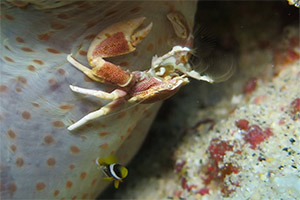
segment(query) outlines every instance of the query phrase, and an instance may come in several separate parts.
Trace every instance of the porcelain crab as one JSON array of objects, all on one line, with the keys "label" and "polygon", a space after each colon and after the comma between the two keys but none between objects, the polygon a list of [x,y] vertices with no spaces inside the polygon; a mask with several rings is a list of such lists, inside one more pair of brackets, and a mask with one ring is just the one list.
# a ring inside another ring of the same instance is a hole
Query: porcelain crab
[{"label": "porcelain crab", "polygon": [[142,41],[148,34],[152,27],[152,23],[140,30],[134,33],[135,30],[142,24],[145,19],[144,17],[134,19],[117,23],[105,29],[99,33],[90,45],[87,56],[91,69],[83,65],[70,55],[66,59],[73,65],[93,80],[99,82],[117,85],[118,88],[109,93],[104,91],[87,89],[81,88],[76,86],[70,85],[71,90],[75,92],[100,98],[112,101],[98,110],[90,113],[72,125],[68,127],[68,130],[73,130],[83,125],[89,121],[105,115],[111,112],[126,102],[147,103],[152,103],[166,99],[172,96],[178,91],[180,87],[188,83],[189,77],[210,82],[214,82],[209,76],[201,75],[196,71],[194,71],[188,61],[191,54],[191,48],[180,46],[175,46],[167,53],[160,57],[155,55],[152,60],[150,69],[145,71],[135,71],[131,72],[123,70],[121,67],[104,60],[103,58],[112,57],[126,54],[135,50],[136,45]]}]

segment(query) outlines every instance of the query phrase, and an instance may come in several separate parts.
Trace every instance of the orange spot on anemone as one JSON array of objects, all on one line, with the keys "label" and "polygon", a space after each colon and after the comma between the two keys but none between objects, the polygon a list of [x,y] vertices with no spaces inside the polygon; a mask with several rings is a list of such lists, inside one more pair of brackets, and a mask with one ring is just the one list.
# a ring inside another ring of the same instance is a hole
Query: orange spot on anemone
[{"label": "orange spot on anemone", "polygon": [[57,83],[55,78],[52,78],[48,80],[48,83],[51,85],[55,85]]},{"label": "orange spot on anemone", "polygon": [[24,164],[24,159],[20,157],[16,159],[16,164],[18,167],[22,167]]},{"label": "orange spot on anemone", "polygon": [[37,103],[33,103],[31,104],[35,107],[39,107],[40,105]]},{"label": "orange spot on anemone", "polygon": [[46,41],[50,39],[50,34],[48,33],[43,33],[45,34],[41,34],[37,35],[38,39],[44,41]]},{"label": "orange spot on anemone", "polygon": [[16,133],[12,130],[10,128],[10,131],[9,129],[7,133],[8,135],[11,139],[15,139],[16,137]]},{"label": "orange spot on anemone", "polygon": [[60,191],[59,190],[55,190],[53,196],[55,197],[59,195]]},{"label": "orange spot on anemone", "polygon": [[27,111],[23,111],[22,114],[22,118],[25,120],[27,120],[31,119],[31,114]]},{"label": "orange spot on anemone", "polygon": [[[3,46],[8,50],[11,51],[9,47],[6,45]],[[0,19],[1,19],[1,18],[0,17]]]},{"label": "orange spot on anemone", "polygon": [[15,183],[10,183],[8,189],[9,187],[9,193],[12,194],[16,192],[17,191],[17,187]]},{"label": "orange spot on anemone", "polygon": [[146,49],[148,51],[152,51],[154,47],[154,45],[153,44],[149,44]]},{"label": "orange spot on anemone", "polygon": [[134,128],[130,127],[127,129],[127,133],[130,133],[133,129]]},{"label": "orange spot on anemone", "polygon": [[52,136],[53,135],[46,135],[43,139],[43,141],[47,144],[51,144],[55,143],[55,141]]},{"label": "orange spot on anemone", "polygon": [[34,52],[31,48],[25,47],[24,47],[20,49],[23,51],[28,52]]},{"label": "orange spot on anemone", "polygon": [[67,181],[66,183],[66,187],[69,188],[71,188],[73,184],[71,181]]},{"label": "orange spot on anemone", "polygon": [[87,174],[86,172],[82,172],[80,175],[80,179],[83,179],[81,180],[85,179],[85,178]]},{"label": "orange spot on anemone", "polygon": [[17,78],[18,82],[19,82],[25,85],[27,83],[27,79],[26,78],[22,76],[18,76]]},{"label": "orange spot on anemone", "polygon": [[54,54],[59,54],[62,53],[58,50],[51,48],[46,48],[47,51]]},{"label": "orange spot on anemone", "polygon": [[6,92],[8,89],[8,87],[4,85],[0,85],[0,92]]},{"label": "orange spot on anemone", "polygon": [[37,191],[41,191],[41,190],[45,189],[46,186],[44,182],[38,182],[36,185],[36,189]]},{"label": "orange spot on anemone", "polygon": [[100,132],[98,133],[99,137],[104,137],[110,134],[110,132]]},{"label": "orange spot on anemone", "polygon": [[89,127],[93,127],[95,125],[92,123],[87,123],[86,126]]},{"label": "orange spot on anemone", "polygon": [[80,136],[82,140],[86,140],[88,138],[84,135],[82,135]]},{"label": "orange spot on anemone", "polygon": [[69,110],[73,109],[74,106],[69,104],[64,104],[60,106],[60,109],[65,110]]},{"label": "orange spot on anemone", "polygon": [[16,37],[16,41],[20,43],[24,43],[25,42],[24,39],[20,37]]},{"label": "orange spot on anemone", "polygon": [[10,148],[12,152],[16,152],[17,148],[16,145],[11,145]]},{"label": "orange spot on anemone", "polygon": [[64,69],[60,68],[59,70],[58,68],[58,72],[60,75],[64,75],[66,73]]},{"label": "orange spot on anemone", "polygon": [[108,126],[105,124],[99,123],[101,124],[99,124],[101,128],[104,128]]},{"label": "orange spot on anemone", "polygon": [[61,128],[65,126],[65,124],[61,121],[57,120],[59,121],[54,121],[52,124],[53,126],[57,128]]},{"label": "orange spot on anemone", "polygon": [[9,62],[15,62],[12,58],[5,56],[4,55],[4,59]]},{"label": "orange spot on anemone", "polygon": [[75,166],[74,164],[70,164],[69,167],[70,170],[72,170],[76,167]]},{"label": "orange spot on anemone", "polygon": [[81,151],[80,150],[77,146],[72,145],[74,146],[70,146],[70,149],[72,153],[77,154]]},{"label": "orange spot on anemone", "polygon": [[19,88],[14,89],[17,91],[15,92],[19,92],[19,93],[23,91],[21,90],[23,89]]},{"label": "orange spot on anemone", "polygon": [[33,72],[37,69],[32,65],[28,65],[27,68],[28,70]]},{"label": "orange spot on anemone", "polygon": [[83,56],[86,56],[87,54],[87,52],[83,50],[79,50],[79,54]]},{"label": "orange spot on anemone", "polygon": [[45,63],[41,60],[35,59],[32,61],[40,65],[43,65]]},{"label": "orange spot on anemone", "polygon": [[5,18],[11,21],[13,21],[15,18],[13,16],[6,14],[4,14]]},{"label": "orange spot on anemone", "polygon": [[82,196],[82,199],[86,199],[88,197],[88,193],[84,193]]},{"label": "orange spot on anemone", "polygon": [[54,166],[56,163],[56,159],[53,157],[52,157],[48,159],[47,162],[48,166]]},{"label": "orange spot on anemone", "polygon": [[97,178],[94,178],[91,183],[91,185],[93,185],[97,182]]}]

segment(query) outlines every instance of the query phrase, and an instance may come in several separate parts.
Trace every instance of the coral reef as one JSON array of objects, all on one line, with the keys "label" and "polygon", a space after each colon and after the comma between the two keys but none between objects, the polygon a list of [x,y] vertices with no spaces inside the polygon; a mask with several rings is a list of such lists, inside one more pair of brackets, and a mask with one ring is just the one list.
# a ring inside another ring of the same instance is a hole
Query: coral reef
[{"label": "coral reef", "polygon": [[193,83],[189,85],[174,98],[166,102],[156,120],[144,147],[128,167],[133,172],[124,187],[112,194],[110,189],[99,198],[134,199],[298,199],[300,194],[300,185],[299,169],[300,151],[299,147],[300,135],[299,106],[300,90],[300,67],[299,20],[298,15],[300,11],[281,2],[233,2],[220,2],[216,3],[200,2],[199,9],[201,14],[198,19],[214,22],[208,27],[223,35],[218,38],[223,47],[234,47],[238,56],[238,65],[236,74],[227,82],[211,85],[204,83]]}]

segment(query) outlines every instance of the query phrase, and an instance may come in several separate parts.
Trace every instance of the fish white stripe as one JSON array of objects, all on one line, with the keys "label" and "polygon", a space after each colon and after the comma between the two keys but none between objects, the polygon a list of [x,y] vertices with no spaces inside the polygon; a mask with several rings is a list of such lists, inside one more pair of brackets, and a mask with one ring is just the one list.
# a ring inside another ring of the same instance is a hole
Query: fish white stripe
[{"label": "fish white stripe", "polygon": [[108,166],[110,167],[109,168],[110,172],[115,179],[120,180],[121,180],[121,178],[117,176],[113,169],[116,164],[112,164]]}]

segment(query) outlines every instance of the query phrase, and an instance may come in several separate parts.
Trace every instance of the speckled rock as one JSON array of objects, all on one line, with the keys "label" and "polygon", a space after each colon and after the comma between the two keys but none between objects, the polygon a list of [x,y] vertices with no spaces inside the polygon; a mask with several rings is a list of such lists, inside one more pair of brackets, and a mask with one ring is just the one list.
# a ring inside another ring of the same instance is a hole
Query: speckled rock
[{"label": "speckled rock", "polygon": [[[130,177],[126,186],[112,196],[117,199],[252,199],[298,199],[300,190],[299,164],[300,154],[299,144],[300,138],[300,125],[299,121],[300,105],[300,75],[300,62],[299,25],[298,10],[294,12],[296,8],[283,3],[240,2],[212,4],[204,2],[199,5],[202,18],[206,17],[208,21],[215,21],[211,27],[224,36],[220,39],[224,46],[235,46],[238,50],[238,63],[237,72],[229,81],[215,85],[192,83],[162,107],[166,113],[160,113],[159,120],[155,122],[152,131],[152,137],[147,140],[148,144],[140,153],[129,167],[136,172],[135,176]],[[266,22],[262,19],[274,19]]]}]

